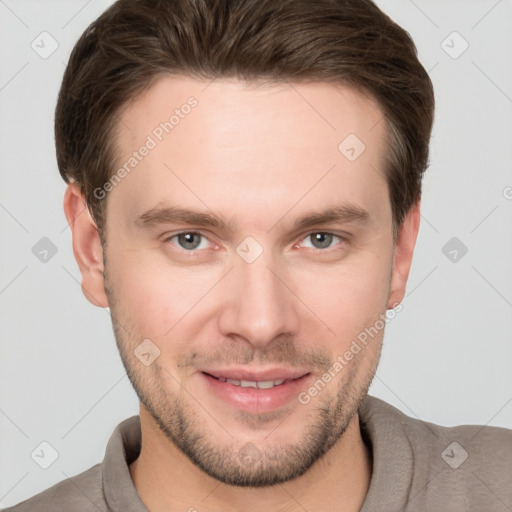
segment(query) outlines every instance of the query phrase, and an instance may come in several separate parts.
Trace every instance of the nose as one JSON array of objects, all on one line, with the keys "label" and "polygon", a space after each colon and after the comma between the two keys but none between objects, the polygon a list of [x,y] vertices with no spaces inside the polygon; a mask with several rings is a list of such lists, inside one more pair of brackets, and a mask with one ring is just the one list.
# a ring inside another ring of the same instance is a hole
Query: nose
[{"label": "nose", "polygon": [[218,320],[218,326],[223,335],[232,338],[242,338],[255,348],[263,348],[279,336],[296,336],[299,327],[298,302],[291,290],[291,277],[270,258],[264,258],[265,251],[255,262],[249,263],[241,259],[235,262],[235,266],[224,283],[222,308]]}]

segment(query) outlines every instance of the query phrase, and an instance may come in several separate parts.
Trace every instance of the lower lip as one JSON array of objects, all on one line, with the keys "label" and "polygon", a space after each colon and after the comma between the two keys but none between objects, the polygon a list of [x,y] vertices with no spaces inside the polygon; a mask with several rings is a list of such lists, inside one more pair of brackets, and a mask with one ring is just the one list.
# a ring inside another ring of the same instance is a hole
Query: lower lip
[{"label": "lower lip", "polygon": [[265,413],[274,411],[285,405],[294,399],[297,400],[298,393],[306,388],[307,384],[313,375],[308,374],[297,379],[286,381],[282,384],[268,389],[250,388],[246,388],[221,381],[201,371],[200,375],[210,391],[237,410],[257,414]]}]

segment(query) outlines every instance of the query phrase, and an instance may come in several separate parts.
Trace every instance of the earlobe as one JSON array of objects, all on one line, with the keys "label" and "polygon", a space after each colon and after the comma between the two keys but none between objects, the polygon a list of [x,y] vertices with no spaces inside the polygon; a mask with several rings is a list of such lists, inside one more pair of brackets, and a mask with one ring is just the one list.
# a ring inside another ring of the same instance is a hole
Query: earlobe
[{"label": "earlobe", "polygon": [[414,205],[413,205],[407,214],[399,229],[394,252],[392,274],[390,292],[388,303],[388,310],[394,308],[404,299],[407,281],[412,262],[413,254],[419,229],[420,219],[420,200]]},{"label": "earlobe", "polygon": [[105,292],[103,257],[103,251],[99,234],[95,223],[88,210],[85,199],[79,186],[74,183],[69,183],[64,196],[64,212],[72,233],[73,252],[82,276],[81,285],[84,295],[92,304],[103,308],[108,307],[108,299]]}]

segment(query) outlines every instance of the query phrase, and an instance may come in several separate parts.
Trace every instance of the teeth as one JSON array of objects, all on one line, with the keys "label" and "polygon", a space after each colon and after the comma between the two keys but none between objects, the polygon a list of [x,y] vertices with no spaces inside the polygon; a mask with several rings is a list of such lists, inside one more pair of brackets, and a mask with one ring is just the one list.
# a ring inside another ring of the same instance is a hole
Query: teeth
[{"label": "teeth", "polygon": [[233,385],[240,386],[246,388],[251,388],[268,389],[280,385],[284,383],[285,379],[281,379],[273,381],[258,381],[260,382],[252,381],[241,380],[231,379],[227,379],[220,377],[217,379]]},{"label": "teeth", "polygon": [[251,387],[253,388],[257,388],[257,382],[253,381],[249,381],[241,380],[240,382],[240,386],[243,387],[247,388]]},{"label": "teeth", "polygon": [[257,383],[257,387],[260,389],[268,389],[274,387],[275,383],[272,381],[263,381]]}]

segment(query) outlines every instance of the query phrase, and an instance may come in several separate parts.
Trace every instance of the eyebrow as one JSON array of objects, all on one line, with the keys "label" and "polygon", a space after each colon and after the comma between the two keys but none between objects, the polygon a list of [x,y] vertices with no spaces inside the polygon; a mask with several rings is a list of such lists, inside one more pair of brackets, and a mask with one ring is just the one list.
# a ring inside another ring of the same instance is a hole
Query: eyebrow
[{"label": "eyebrow", "polygon": [[[223,217],[212,212],[203,212],[180,207],[170,206],[163,206],[153,208],[140,215],[134,222],[141,227],[152,227],[164,224],[171,224],[182,223],[200,227],[211,227],[226,231],[233,231],[231,223],[227,222]],[[293,229],[298,230],[306,229],[313,226],[321,224],[342,223],[349,223],[368,224],[371,219],[370,215],[367,210],[352,204],[348,203],[331,207],[320,212],[309,212],[296,219],[293,224]],[[272,226],[269,231],[283,219],[288,214],[286,214]]]}]

